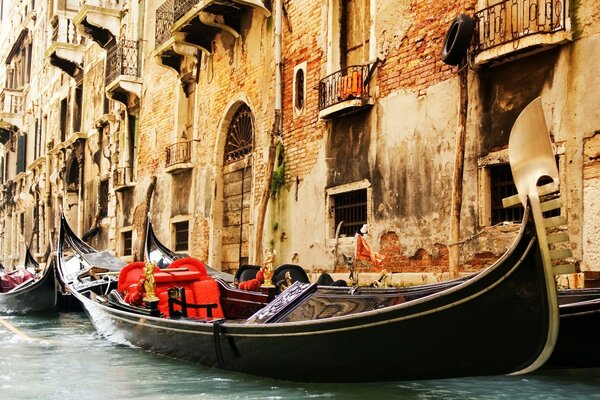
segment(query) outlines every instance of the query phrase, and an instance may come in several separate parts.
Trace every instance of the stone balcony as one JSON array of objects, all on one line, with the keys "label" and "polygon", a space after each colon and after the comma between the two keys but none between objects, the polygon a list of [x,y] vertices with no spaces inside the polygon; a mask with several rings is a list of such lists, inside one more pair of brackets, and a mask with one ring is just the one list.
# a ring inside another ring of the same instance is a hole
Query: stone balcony
[{"label": "stone balcony", "polygon": [[73,21],[77,27],[80,34],[84,35],[100,45],[102,47],[106,47],[109,42],[119,37],[122,12],[119,8],[118,2],[111,0],[85,0],[81,6],[78,13],[74,16]]},{"label": "stone balcony", "polygon": [[171,145],[166,148],[165,158],[166,173],[176,173],[193,168],[191,153],[192,147],[192,140],[188,140],[186,141],[180,141]]},{"label": "stone balcony", "polygon": [[105,79],[107,96],[111,99],[127,106],[138,101],[141,96],[142,84],[142,80],[140,76],[139,61],[139,41],[135,41],[123,39],[107,48],[106,74]]},{"label": "stone balcony", "polygon": [[267,17],[271,14],[260,0],[168,0],[156,10],[156,57],[159,64],[173,69],[181,75],[188,58],[197,63],[200,52],[208,54],[212,53],[212,43],[218,33],[226,32],[236,38],[240,36],[241,21],[244,14],[256,11]]},{"label": "stone balcony", "polygon": [[65,11],[60,11],[51,19],[52,35],[50,45],[44,54],[48,58],[51,64],[59,68],[72,77],[81,74],[83,70],[83,60],[85,51],[84,40],[82,36],[78,33],[73,22],[72,13]]},{"label": "stone balcony", "polygon": [[16,132],[22,128],[24,123],[24,94],[22,89],[18,89],[4,88],[0,94],[1,111],[0,116],[0,142],[4,144],[9,140],[12,133]]}]

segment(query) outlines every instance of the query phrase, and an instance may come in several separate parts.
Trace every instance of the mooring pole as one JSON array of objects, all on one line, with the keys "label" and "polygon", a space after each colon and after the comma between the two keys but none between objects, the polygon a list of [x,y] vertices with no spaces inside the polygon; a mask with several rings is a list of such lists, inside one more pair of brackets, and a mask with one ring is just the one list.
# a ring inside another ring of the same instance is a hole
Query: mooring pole
[{"label": "mooring pole", "polygon": [[460,249],[459,243],[461,210],[462,202],[464,161],[465,147],[468,104],[468,69],[466,64],[463,60],[459,67],[459,72],[460,92],[458,129],[456,137],[456,145],[455,162],[453,178],[451,214],[451,224],[449,246],[449,273],[451,279],[457,278],[459,273]]}]

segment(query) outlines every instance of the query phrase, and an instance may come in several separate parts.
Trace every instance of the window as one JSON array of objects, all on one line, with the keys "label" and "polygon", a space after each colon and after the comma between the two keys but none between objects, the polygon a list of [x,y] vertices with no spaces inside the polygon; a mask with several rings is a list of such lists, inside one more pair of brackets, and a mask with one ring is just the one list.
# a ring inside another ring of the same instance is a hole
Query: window
[{"label": "window", "polygon": [[132,236],[133,230],[130,230],[122,232],[122,242],[123,256],[131,256],[132,254]]},{"label": "window", "polygon": [[67,132],[67,123],[68,107],[68,103],[66,98],[65,98],[61,100],[60,109],[60,137],[62,143],[66,140]]},{"label": "window", "polygon": [[129,129],[128,144],[129,158],[131,165],[131,178],[135,177],[135,170],[137,154],[137,147],[138,125],[138,120],[137,116],[129,114],[128,117],[128,131]]},{"label": "window", "polygon": [[26,165],[26,153],[27,139],[26,135],[22,135],[18,137],[17,152],[17,158],[16,173],[18,174],[25,171]]},{"label": "window", "polygon": [[300,115],[304,109],[306,88],[306,62],[303,63],[295,67],[293,89],[294,109],[295,115]]},{"label": "window", "polygon": [[174,231],[175,235],[175,251],[187,251],[189,247],[189,221],[182,221],[173,224]]},{"label": "window", "polygon": [[504,208],[502,204],[502,200],[517,193],[514,183],[511,170],[509,165],[499,165],[490,167],[491,210],[491,224],[494,225],[504,221],[519,222],[522,220],[524,211],[523,207]]},{"label": "window", "polygon": [[238,109],[234,115],[228,129],[227,138],[225,146],[224,161],[224,166],[242,159],[252,152],[253,148],[253,124],[252,113],[250,109],[247,105],[243,104]]},{"label": "window", "polygon": [[74,114],[73,123],[73,132],[80,132],[81,128],[81,124],[83,109],[82,107],[83,93],[82,85],[78,85],[75,90]]},{"label": "window", "polygon": [[[517,190],[511,173],[510,165],[496,165],[489,167],[490,177],[491,199],[491,224],[493,225],[501,223],[505,221],[514,222],[521,222],[524,214],[524,208],[519,206],[508,208],[504,208],[502,204],[502,200],[507,197],[517,194]],[[549,211],[544,213],[544,217],[546,218],[560,215],[560,209]],[[551,182],[551,178],[541,178],[538,184],[540,186]]]},{"label": "window", "polygon": [[342,9],[341,44],[342,51],[341,67],[345,68],[349,66],[362,64],[369,59],[370,16],[370,0],[346,0],[341,2]]},{"label": "window", "polygon": [[104,180],[100,181],[99,192],[98,199],[99,197],[99,214],[100,218],[105,218],[108,214],[108,208],[109,186],[109,179]]},{"label": "window", "polygon": [[367,189],[361,189],[352,191],[335,194],[331,196],[332,203],[331,210],[334,217],[335,229],[341,222],[341,227],[339,231],[339,236],[353,237],[367,221]]}]

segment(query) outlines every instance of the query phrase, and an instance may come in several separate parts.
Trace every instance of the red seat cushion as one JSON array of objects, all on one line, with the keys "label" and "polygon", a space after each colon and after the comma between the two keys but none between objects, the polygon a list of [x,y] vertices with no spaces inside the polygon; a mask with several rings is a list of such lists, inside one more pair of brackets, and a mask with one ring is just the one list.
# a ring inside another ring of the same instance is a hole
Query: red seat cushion
[{"label": "red seat cushion", "polygon": [[173,263],[168,266],[168,269],[182,268],[186,268],[190,271],[196,271],[200,273],[200,275],[204,277],[208,275],[206,271],[205,265],[199,260],[195,258],[191,257],[185,257],[187,258],[182,258],[174,261]]},{"label": "red seat cushion", "polygon": [[[223,311],[220,302],[220,292],[218,284],[215,280],[211,279],[194,282],[192,286],[196,305],[197,304],[217,304],[217,308],[212,310],[212,314],[213,318],[223,318]],[[198,313],[198,317],[205,318],[207,317],[207,309],[197,309]]]},{"label": "red seat cushion", "polygon": [[176,272],[155,272],[155,283],[166,283],[171,282],[173,283],[178,282],[195,281],[201,279],[201,273],[197,271],[180,271]]},{"label": "red seat cushion", "polygon": [[119,292],[124,293],[126,289],[132,284],[137,284],[139,280],[144,274],[143,270],[146,263],[140,261],[138,262],[133,262],[127,265],[120,271],[119,276],[118,283],[118,287]]}]

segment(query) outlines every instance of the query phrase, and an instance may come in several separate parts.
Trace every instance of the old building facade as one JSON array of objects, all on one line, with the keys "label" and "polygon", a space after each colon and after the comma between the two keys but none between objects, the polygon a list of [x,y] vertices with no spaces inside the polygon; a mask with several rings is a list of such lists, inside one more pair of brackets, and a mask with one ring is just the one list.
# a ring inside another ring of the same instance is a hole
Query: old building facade
[{"label": "old building facade", "polygon": [[[126,260],[142,259],[146,222],[151,220],[161,240],[174,250],[190,254],[221,270],[234,271],[241,264],[260,264],[265,249],[275,249],[278,263],[298,263],[310,271],[346,272],[343,256],[354,253],[355,233],[366,225],[368,242],[385,257],[382,266],[359,262],[361,272],[395,271],[397,284],[409,273],[446,274],[453,249],[458,249],[462,273],[479,269],[497,259],[514,237],[523,210],[501,208],[501,199],[513,190],[506,150],[511,126],[519,112],[532,100],[541,95],[561,174],[563,205],[559,213],[567,219],[573,265],[580,271],[600,271],[600,203],[594,200],[600,193],[600,75],[591,67],[600,47],[600,6],[595,1],[523,0],[420,1],[410,0],[233,0],[53,1],[15,0],[3,3],[3,24],[8,26],[1,49],[3,84],[0,124],[1,223],[0,262],[16,266],[27,244],[42,262],[52,253],[59,213],[64,212],[77,233],[98,249],[110,250]],[[450,24],[461,13],[471,17],[475,26],[465,65],[453,66],[443,63],[440,53]],[[568,284],[580,285],[577,273]]]}]

